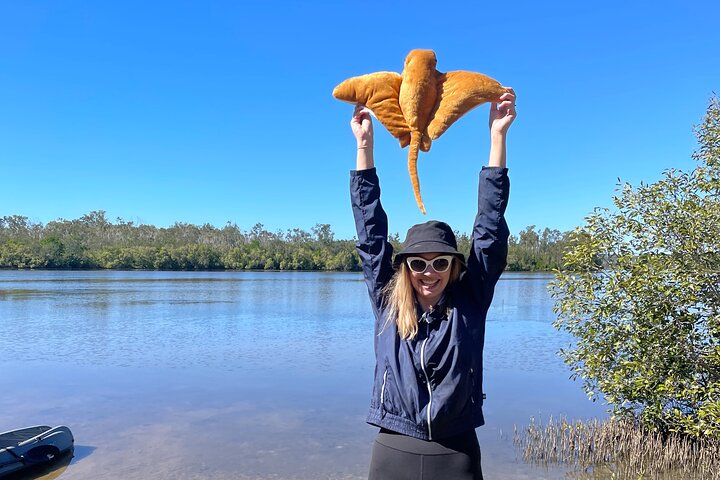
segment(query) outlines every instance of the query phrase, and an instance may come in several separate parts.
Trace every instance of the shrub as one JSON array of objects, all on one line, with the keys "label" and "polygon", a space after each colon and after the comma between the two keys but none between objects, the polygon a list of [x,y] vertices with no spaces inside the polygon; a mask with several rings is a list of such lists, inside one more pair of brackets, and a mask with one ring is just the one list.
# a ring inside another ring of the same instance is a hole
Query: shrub
[{"label": "shrub", "polygon": [[582,378],[585,390],[591,398],[605,397],[616,415],[637,417],[656,431],[681,433],[699,437],[705,436],[720,437],[720,102],[713,96],[702,124],[695,131],[700,145],[694,156],[698,165],[690,173],[669,169],[658,182],[636,186],[623,185],[614,199],[615,210],[596,209],[576,231],[564,256],[564,267],[550,286],[558,316],[555,326],[571,333],[575,338],[574,346],[560,352],[574,371],[574,376]]}]

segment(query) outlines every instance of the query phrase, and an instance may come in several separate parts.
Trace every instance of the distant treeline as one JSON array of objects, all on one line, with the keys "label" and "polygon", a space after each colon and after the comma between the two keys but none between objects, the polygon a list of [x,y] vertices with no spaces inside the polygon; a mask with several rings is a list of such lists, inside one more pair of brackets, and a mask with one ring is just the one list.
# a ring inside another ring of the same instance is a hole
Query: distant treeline
[{"label": "distant treeline", "polygon": [[[221,229],[208,224],[200,226],[179,222],[167,228],[136,224],[118,219],[113,223],[107,219],[104,211],[94,211],[75,220],[58,220],[44,224],[29,222],[27,217],[17,215],[0,217],[0,268],[77,269],[236,270],[300,270],[355,271],[360,270],[360,261],[355,249],[355,240],[337,240],[329,224],[318,224],[308,232],[298,228],[276,233],[267,231],[262,224],[257,224],[248,231],[241,230],[237,225],[229,223]],[[508,269],[519,271],[543,271],[559,267],[567,235],[547,228],[540,232],[530,225],[516,236],[511,236],[509,244]],[[465,252],[469,251],[470,239],[467,234],[458,233],[459,250]],[[397,251],[400,246],[399,234],[393,234],[390,239]]]}]

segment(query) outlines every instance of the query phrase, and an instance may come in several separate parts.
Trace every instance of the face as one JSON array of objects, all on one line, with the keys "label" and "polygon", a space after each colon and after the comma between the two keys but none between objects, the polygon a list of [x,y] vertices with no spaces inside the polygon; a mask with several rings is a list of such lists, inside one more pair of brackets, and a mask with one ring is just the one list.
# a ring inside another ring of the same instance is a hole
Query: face
[{"label": "face", "polygon": [[[445,272],[441,273],[436,272],[432,266],[428,264],[423,273],[418,273],[409,268],[412,285],[420,302],[423,306],[434,305],[439,301],[449,281],[452,268],[448,268]],[[447,255],[440,253],[427,253],[416,255],[430,261],[440,256]]]}]

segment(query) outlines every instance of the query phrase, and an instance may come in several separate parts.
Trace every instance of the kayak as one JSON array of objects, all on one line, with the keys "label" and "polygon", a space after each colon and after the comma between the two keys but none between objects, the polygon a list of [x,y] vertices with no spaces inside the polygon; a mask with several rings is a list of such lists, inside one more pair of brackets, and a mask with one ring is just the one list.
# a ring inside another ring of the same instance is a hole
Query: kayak
[{"label": "kayak", "polygon": [[72,451],[74,447],[74,438],[69,428],[62,426],[53,427],[45,426],[34,426],[16,430],[0,433],[0,477],[13,473],[28,467],[49,463],[66,453]]}]

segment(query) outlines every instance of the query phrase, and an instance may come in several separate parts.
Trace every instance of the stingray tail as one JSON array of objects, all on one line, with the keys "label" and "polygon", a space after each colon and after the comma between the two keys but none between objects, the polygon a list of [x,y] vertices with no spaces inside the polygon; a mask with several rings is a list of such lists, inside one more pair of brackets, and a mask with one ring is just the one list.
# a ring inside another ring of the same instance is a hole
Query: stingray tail
[{"label": "stingray tail", "polygon": [[422,213],[426,213],[420,192],[420,188],[417,167],[417,163],[422,136],[421,132],[413,131],[411,134],[411,138],[408,155],[408,168],[417,205]]}]

